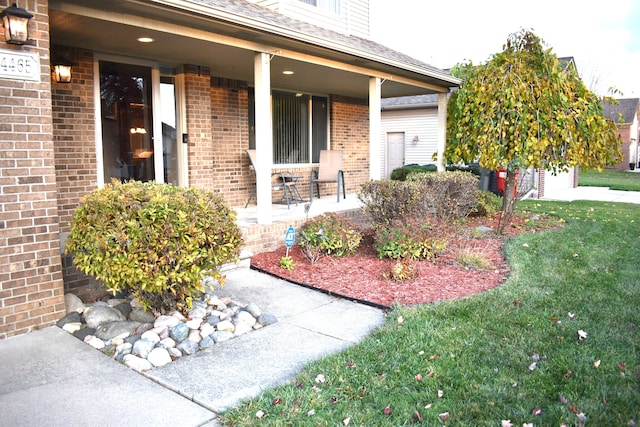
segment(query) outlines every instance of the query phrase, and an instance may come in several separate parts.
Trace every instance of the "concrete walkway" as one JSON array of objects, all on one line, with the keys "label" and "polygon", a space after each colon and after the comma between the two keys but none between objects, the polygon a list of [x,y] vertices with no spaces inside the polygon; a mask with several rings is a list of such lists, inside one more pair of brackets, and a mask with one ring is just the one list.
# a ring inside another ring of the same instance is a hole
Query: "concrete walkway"
[{"label": "concrete walkway", "polygon": [[278,323],[216,345],[211,348],[141,375],[95,350],[58,328],[53,327],[0,341],[0,424],[15,426],[203,426],[216,426],[216,413],[258,395],[264,390],[288,381],[309,362],[340,351],[357,343],[384,323],[384,313],[374,308],[329,296],[244,268],[227,272],[227,284],[216,293],[244,303],[255,302],[264,312],[277,316]]},{"label": "concrete walkway", "polygon": [[576,188],[564,189],[551,192],[543,197],[543,200],[557,200],[564,201],[587,200],[640,204],[640,192],[628,191],[612,190],[606,187],[578,187]]}]

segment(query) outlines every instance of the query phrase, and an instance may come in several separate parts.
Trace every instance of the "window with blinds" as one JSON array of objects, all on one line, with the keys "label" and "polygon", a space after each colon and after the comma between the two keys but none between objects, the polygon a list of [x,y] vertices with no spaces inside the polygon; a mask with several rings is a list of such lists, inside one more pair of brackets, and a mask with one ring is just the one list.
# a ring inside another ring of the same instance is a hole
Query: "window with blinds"
[{"label": "window with blinds", "polygon": [[[328,101],[326,97],[279,91],[272,91],[273,148],[273,164],[298,164],[319,163],[319,152],[328,148]],[[255,148],[255,111],[254,94],[252,89],[249,93],[249,110],[250,148]]]}]

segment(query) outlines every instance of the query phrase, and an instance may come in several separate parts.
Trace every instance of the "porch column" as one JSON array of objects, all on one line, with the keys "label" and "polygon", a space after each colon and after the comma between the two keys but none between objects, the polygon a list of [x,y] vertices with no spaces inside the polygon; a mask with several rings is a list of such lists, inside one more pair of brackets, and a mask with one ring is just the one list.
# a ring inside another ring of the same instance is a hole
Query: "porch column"
[{"label": "porch column", "polygon": [[369,166],[370,170],[370,179],[375,180],[381,179],[381,138],[380,134],[381,130],[381,82],[380,78],[370,77],[369,82],[369,114],[370,162]]},{"label": "porch column", "polygon": [[270,61],[270,54],[256,52],[254,59],[255,97],[256,154],[256,186],[257,220],[258,224],[272,224],[272,219],[271,168],[273,155],[271,106]]},{"label": "porch column", "polygon": [[444,153],[446,145],[446,127],[447,105],[447,93],[438,93],[438,119],[437,142],[437,170],[441,172],[445,171],[444,158]]}]

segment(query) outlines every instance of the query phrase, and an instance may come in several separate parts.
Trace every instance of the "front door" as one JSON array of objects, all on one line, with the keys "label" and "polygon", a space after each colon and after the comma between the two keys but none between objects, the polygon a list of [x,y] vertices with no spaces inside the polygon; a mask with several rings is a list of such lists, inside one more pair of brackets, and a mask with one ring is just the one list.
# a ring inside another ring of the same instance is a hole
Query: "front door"
[{"label": "front door", "polygon": [[163,69],[162,77],[158,66],[146,63],[128,63],[105,59],[98,61],[99,74],[101,155],[99,159],[102,166],[102,183],[107,183],[114,179],[122,181],[132,180],[166,182],[178,185],[181,155],[177,134],[177,118],[174,74]]},{"label": "front door", "polygon": [[388,132],[387,136],[386,177],[389,178],[393,170],[404,165],[405,145],[405,132]]}]

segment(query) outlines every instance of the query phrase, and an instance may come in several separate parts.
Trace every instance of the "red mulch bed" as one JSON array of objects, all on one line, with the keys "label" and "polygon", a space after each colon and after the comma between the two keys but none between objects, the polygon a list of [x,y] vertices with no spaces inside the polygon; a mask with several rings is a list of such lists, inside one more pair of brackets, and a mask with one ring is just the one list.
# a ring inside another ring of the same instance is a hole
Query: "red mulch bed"
[{"label": "red mulch bed", "polygon": [[[469,296],[501,285],[509,275],[509,268],[502,251],[504,238],[526,231],[537,231],[533,227],[526,226],[523,218],[515,217],[503,236],[490,233],[478,238],[475,228],[482,225],[497,229],[498,215],[487,218],[470,218],[464,226],[448,230],[448,250],[434,261],[416,261],[417,273],[415,279],[399,282],[384,278],[384,273],[389,271],[394,261],[378,259],[372,247],[372,238],[365,235],[356,255],[341,257],[323,256],[313,265],[305,258],[300,247],[296,245],[290,249],[289,254],[295,263],[295,268],[289,271],[279,266],[280,258],[287,254],[284,246],[274,251],[254,255],[251,262],[252,267],[297,284],[380,307],[390,307],[394,304],[414,305]],[[460,249],[470,250],[476,254],[482,254],[492,267],[484,270],[467,269],[457,264],[455,258]]]}]

